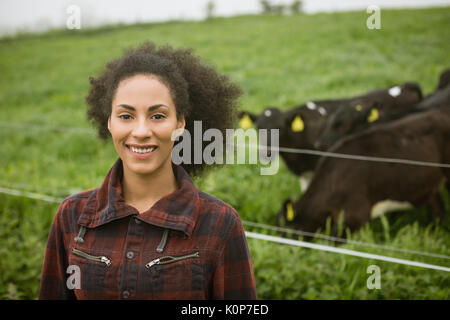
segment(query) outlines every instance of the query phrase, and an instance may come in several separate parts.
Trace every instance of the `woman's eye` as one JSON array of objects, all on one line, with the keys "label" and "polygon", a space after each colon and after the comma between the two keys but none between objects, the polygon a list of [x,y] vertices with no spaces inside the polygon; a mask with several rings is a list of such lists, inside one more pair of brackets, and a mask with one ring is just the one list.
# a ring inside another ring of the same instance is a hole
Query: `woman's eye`
[{"label": "woman's eye", "polygon": [[131,115],[125,114],[121,114],[123,115],[119,115],[119,119],[120,118],[124,120],[128,120],[132,118]]},{"label": "woman's eye", "polygon": [[156,114],[151,117],[154,118],[158,120],[161,119],[165,118],[166,117],[162,114]]}]

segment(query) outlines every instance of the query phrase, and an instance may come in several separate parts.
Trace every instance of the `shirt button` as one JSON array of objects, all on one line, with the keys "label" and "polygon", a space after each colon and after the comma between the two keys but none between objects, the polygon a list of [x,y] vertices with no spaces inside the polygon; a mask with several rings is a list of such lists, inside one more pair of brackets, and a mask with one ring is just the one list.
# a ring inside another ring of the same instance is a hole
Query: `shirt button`
[{"label": "shirt button", "polygon": [[132,259],[134,257],[134,253],[131,251],[130,251],[126,253],[126,257],[129,259]]},{"label": "shirt button", "polygon": [[129,298],[130,294],[130,292],[126,290],[122,292],[122,297],[126,299]]}]

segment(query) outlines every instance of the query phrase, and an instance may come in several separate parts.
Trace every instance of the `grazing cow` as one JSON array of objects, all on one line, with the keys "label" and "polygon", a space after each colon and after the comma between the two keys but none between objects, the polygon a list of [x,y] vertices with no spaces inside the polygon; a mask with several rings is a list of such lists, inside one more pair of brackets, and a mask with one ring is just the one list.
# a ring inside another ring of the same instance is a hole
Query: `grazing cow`
[{"label": "grazing cow", "polygon": [[[278,223],[313,233],[319,228],[325,228],[326,218],[331,217],[335,225],[339,216],[343,212],[344,224],[352,230],[356,230],[371,219],[378,212],[377,204],[391,200],[399,202],[406,208],[409,203],[416,207],[426,204],[431,204],[431,215],[435,218],[441,215],[442,204],[435,205],[435,200],[443,183],[450,180],[450,168],[410,165],[412,164],[388,163],[323,157],[319,162],[314,177],[308,189],[297,202],[285,201],[282,209],[278,215]],[[335,144],[329,151],[336,153],[411,160],[450,164],[450,105],[443,107],[433,108],[419,113],[415,113],[395,121],[374,126],[363,132],[345,137]]]},{"label": "grazing cow", "polygon": [[[347,99],[342,99],[338,100],[325,100],[307,103],[287,111],[283,111],[275,107],[268,107],[259,115],[244,111],[239,114],[239,126],[246,130],[254,125],[259,129],[279,129],[279,147],[290,148],[295,148],[312,149],[315,141],[320,135],[326,124],[327,115],[337,108],[342,103],[347,101]],[[317,160],[317,156],[297,154],[280,151],[280,154],[284,160],[288,168],[295,174],[301,176],[301,188],[305,191],[311,171],[314,170]],[[270,134],[266,145],[270,146]]]},{"label": "grazing cow", "polygon": [[[410,83],[405,84],[400,88],[404,94],[396,98],[401,98],[395,109],[390,104],[380,106],[380,100],[371,102],[371,105],[366,108],[361,108],[359,112],[350,108],[341,108],[329,118],[327,127],[318,141],[314,146],[318,149],[326,150],[328,148],[341,137],[347,134],[360,132],[367,129],[373,125],[394,121],[410,114],[423,111],[429,108],[438,107],[450,104],[450,69],[441,73],[438,86],[435,91],[425,97],[424,99],[419,100],[422,95],[420,87],[415,84]],[[385,110],[382,112],[378,112],[376,121],[370,121],[373,115],[373,110]],[[408,97],[411,104],[408,106]],[[417,95],[413,94],[417,91]],[[389,97],[386,101],[390,101]]]},{"label": "grazing cow", "polygon": [[327,150],[335,142],[346,135],[360,131],[361,127],[365,128],[378,120],[384,115],[394,111],[406,112],[422,100],[422,91],[419,85],[415,83],[405,83],[400,85],[392,87],[389,89],[375,90],[368,94],[351,100],[347,105],[342,105],[334,114],[329,117],[327,125],[322,135],[315,144],[316,149]]},{"label": "grazing cow", "polygon": [[[308,149],[316,150],[315,145],[326,128],[328,119],[341,110],[360,106],[381,101],[387,101],[388,106],[404,105],[412,101],[420,100],[422,94],[420,88],[416,85],[407,83],[402,85],[382,90],[375,90],[359,96],[345,99],[311,101],[287,111],[282,111],[275,107],[268,107],[259,115],[244,111],[239,114],[240,121],[239,122],[240,127],[246,129],[252,127],[254,123],[258,129],[279,129],[279,146],[283,148]],[[302,191],[306,190],[308,184],[319,158],[318,156],[312,155],[285,152],[280,149],[280,153],[290,171],[300,176]],[[270,140],[267,145],[270,146]]]}]

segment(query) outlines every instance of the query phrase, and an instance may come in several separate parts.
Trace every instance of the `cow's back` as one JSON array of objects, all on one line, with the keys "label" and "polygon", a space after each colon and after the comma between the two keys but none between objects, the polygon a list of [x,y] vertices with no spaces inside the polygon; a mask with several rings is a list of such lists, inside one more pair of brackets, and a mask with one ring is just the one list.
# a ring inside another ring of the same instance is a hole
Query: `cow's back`
[{"label": "cow's back", "polygon": [[365,189],[373,203],[386,199],[411,202],[417,204],[423,203],[439,186],[443,179],[442,169],[438,167],[423,166],[401,163],[393,163],[397,159],[439,163],[450,163],[450,107],[444,107],[431,110],[421,113],[411,115],[396,121],[371,128],[364,132],[346,137],[337,142],[328,152],[343,154],[374,157],[388,159],[393,162],[358,160],[351,160],[332,158],[324,158],[319,162],[316,177],[326,179],[326,176],[333,176],[333,183],[340,181],[347,181],[346,183],[335,187],[338,193],[350,193]]}]

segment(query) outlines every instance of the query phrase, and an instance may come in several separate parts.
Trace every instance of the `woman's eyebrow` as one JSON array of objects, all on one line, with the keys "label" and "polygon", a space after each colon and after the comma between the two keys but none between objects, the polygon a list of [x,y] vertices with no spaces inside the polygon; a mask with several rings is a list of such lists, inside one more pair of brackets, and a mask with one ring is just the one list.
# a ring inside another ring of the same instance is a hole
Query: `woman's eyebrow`
[{"label": "woman's eyebrow", "polygon": [[[157,105],[149,106],[148,109],[149,112],[159,108],[162,107],[164,107],[169,108],[169,107],[163,104],[155,104]],[[119,104],[118,107],[122,107],[124,108],[132,111],[136,111],[135,107],[125,104]]]}]

